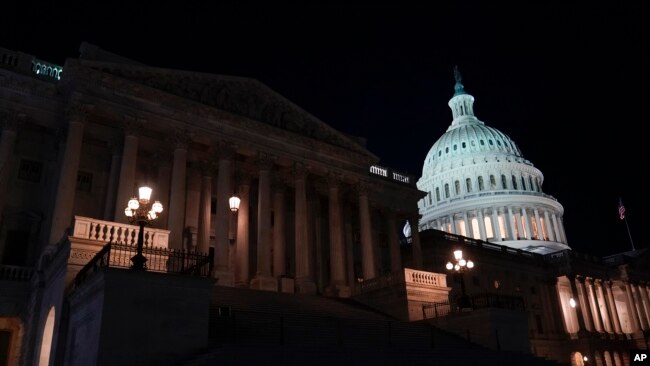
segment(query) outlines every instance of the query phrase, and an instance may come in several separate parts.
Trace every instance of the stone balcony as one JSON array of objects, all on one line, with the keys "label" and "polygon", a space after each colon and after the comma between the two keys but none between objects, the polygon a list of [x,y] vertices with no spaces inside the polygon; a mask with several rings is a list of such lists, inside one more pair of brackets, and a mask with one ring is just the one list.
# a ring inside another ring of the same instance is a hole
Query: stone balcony
[{"label": "stone balcony", "polygon": [[[109,242],[136,246],[139,228],[138,226],[102,220],[80,216],[75,216],[72,234],[69,238],[71,245],[71,250],[68,262],[68,273],[66,276],[66,283],[70,283],[76,274],[85,264],[89,262],[102,247]],[[144,228],[144,248],[157,248],[168,249],[168,244],[170,231],[161,229],[151,228]]]},{"label": "stone balcony", "polygon": [[436,273],[412,269],[404,267],[403,271],[360,282],[356,285],[354,299],[403,320],[412,321],[423,319],[422,305],[447,300],[450,289],[446,282],[446,274]]}]

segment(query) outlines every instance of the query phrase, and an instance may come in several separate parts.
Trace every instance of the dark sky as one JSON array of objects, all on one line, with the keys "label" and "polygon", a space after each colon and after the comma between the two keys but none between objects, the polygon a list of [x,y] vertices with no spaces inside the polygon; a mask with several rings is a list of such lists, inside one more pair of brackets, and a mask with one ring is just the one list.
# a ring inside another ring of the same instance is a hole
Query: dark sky
[{"label": "dark sky", "polygon": [[254,77],[337,129],[368,138],[368,149],[382,158],[381,164],[418,176],[428,150],[449,125],[452,118],[447,103],[453,92],[453,65],[459,65],[466,90],[476,98],[475,112],[479,119],[509,135],[519,145],[525,157],[545,174],[544,190],[564,204],[566,229],[570,245],[577,251],[606,255],[631,248],[625,225],[617,216],[618,196],[622,196],[636,248],[649,246],[642,227],[650,218],[646,209],[650,179],[643,177],[648,170],[647,123],[650,39],[647,16],[641,1],[604,4],[597,2],[528,5],[525,1],[500,6],[492,2],[477,4],[432,5],[428,2],[269,2],[223,1],[208,5],[190,1],[174,3],[167,2],[133,5],[131,1],[77,8],[56,2],[25,2],[21,5],[2,6],[0,46],[32,54],[47,61],[63,64],[66,57],[76,57],[81,40],[93,43],[105,49],[154,66]]}]

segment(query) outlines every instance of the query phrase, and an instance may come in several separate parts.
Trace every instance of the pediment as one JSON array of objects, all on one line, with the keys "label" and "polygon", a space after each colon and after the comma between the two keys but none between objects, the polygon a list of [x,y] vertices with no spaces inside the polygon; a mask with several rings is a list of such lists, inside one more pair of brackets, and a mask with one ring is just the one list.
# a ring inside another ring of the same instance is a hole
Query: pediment
[{"label": "pediment", "polygon": [[188,99],[238,115],[329,144],[359,153],[374,159],[378,159],[360,144],[312,115],[257,80],[249,78],[166,69],[145,66],[85,61],[87,65],[94,69]]}]

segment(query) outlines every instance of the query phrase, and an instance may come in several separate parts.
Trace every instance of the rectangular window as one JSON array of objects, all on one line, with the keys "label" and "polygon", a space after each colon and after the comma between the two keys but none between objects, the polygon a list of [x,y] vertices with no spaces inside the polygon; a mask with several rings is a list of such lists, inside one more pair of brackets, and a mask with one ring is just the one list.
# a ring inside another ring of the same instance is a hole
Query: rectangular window
[{"label": "rectangular window", "polygon": [[78,171],[76,189],[80,191],[87,192],[92,192],[92,188],[93,174],[89,172]]},{"label": "rectangular window", "polygon": [[20,165],[18,175],[18,179],[29,182],[38,183],[40,182],[43,168],[42,162],[24,159],[22,159]]}]

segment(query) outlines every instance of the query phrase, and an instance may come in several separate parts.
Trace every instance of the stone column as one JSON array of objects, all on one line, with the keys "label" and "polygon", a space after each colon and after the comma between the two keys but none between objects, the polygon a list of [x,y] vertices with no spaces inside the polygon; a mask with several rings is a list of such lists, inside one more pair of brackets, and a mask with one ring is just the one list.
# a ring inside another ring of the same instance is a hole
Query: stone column
[{"label": "stone column", "polygon": [[83,132],[88,113],[88,107],[79,103],[73,103],[68,107],[67,114],[68,126],[66,143],[58,183],[54,207],[52,215],[52,222],[49,240],[49,244],[56,243],[62,238],[71,222],[74,204],[79,163],[82,152]]},{"label": "stone column", "polygon": [[543,233],[543,229],[541,223],[540,217],[539,214],[538,209],[535,208],[534,211],[535,220],[537,231],[537,239],[540,240],[546,240],[544,237]]},{"label": "stone column", "polygon": [[217,142],[214,147],[217,154],[218,164],[217,192],[216,197],[215,238],[216,245],[215,252],[214,264],[215,271],[214,275],[218,280],[217,284],[224,286],[234,286],[234,275],[229,267],[229,237],[230,219],[231,213],[229,205],[229,199],[233,192],[231,187],[232,177],[232,162],[235,152],[233,146],[221,142]]},{"label": "stone column", "polygon": [[402,270],[402,263],[400,246],[399,241],[399,235],[397,229],[397,220],[396,215],[394,211],[388,211],[387,216],[387,220],[389,240],[388,241],[390,253],[391,263],[391,273],[394,274],[400,273]]},{"label": "stone column", "polygon": [[256,275],[251,282],[251,288],[263,290],[274,291],[278,291],[278,284],[276,279],[271,275],[271,262],[272,260],[271,247],[271,181],[270,172],[273,164],[273,160],[271,156],[261,153],[258,157],[259,170],[258,191],[258,222],[257,239],[257,266]]},{"label": "stone column", "polygon": [[578,290],[579,298],[579,305],[583,314],[586,327],[586,330],[593,332],[597,332],[595,327],[592,313],[592,308],[588,297],[585,288],[584,278],[575,278],[576,285]]},{"label": "stone column", "polygon": [[[599,279],[594,281],[594,287],[596,298],[600,301],[598,301],[601,312],[603,322],[603,326],[605,331],[611,333],[615,333],[610,317],[611,312],[609,309],[608,301],[603,289],[603,281]],[[604,313],[602,310],[604,307]]]},{"label": "stone column", "polygon": [[295,163],[293,169],[295,184],[295,260],[296,282],[296,290],[300,293],[305,293],[314,294],[317,290],[312,276],[311,265],[309,258],[309,236],[307,224],[307,219],[308,215],[307,208],[306,179],[306,167],[301,163]]},{"label": "stone column", "polygon": [[249,210],[250,200],[249,196],[250,186],[250,175],[242,171],[239,180],[238,196],[240,199],[240,205],[237,216],[236,258],[235,279],[237,287],[247,287],[249,283],[250,270],[249,269],[249,256],[250,248],[249,235],[250,231],[249,224]]},{"label": "stone column", "polygon": [[285,208],[285,188],[282,182],[278,181],[274,184],[273,191],[273,211],[274,215],[273,236],[273,276],[279,279],[282,276],[287,274],[286,271],[286,235],[285,231],[286,227]]},{"label": "stone column", "polygon": [[[639,293],[642,301],[642,307],[644,311],[644,315],[646,315],[646,319],[650,313],[650,302],[649,300],[647,291],[644,285],[640,284],[638,286]],[[647,319],[649,323],[650,323],[650,319]]]},{"label": "stone column", "polygon": [[450,227],[452,235],[453,234],[457,234],[456,223],[455,225],[454,215],[452,214],[453,215],[449,215],[448,219],[450,223]]},{"label": "stone column", "polygon": [[9,188],[8,181],[10,163],[12,158],[17,132],[17,126],[19,119],[21,119],[23,115],[12,111],[8,113],[1,115],[0,125],[2,128],[0,140],[0,217],[2,213]]},{"label": "stone column", "polygon": [[544,219],[546,227],[547,234],[549,239],[549,241],[555,241],[555,237],[553,229],[551,220],[550,220],[548,211],[544,210]]},{"label": "stone column", "polygon": [[124,213],[124,209],[131,198],[137,195],[135,177],[136,173],[138,149],[138,135],[141,131],[142,127],[142,121],[130,116],[124,115],[122,123],[124,134],[122,157],[121,161],[117,194],[115,204],[114,217],[113,221],[124,223],[128,223],[128,220]]},{"label": "stone column", "polygon": [[413,258],[412,262],[414,267],[419,270],[423,269],[423,262],[421,245],[418,227],[419,215],[414,213],[409,219],[409,223],[411,227],[412,247],[412,254]]},{"label": "stone column", "polygon": [[[487,239],[485,223],[485,220],[482,209],[478,209],[480,210],[477,210],[477,220],[478,220],[480,236],[481,240],[486,241]],[[493,232],[493,236],[494,238],[494,234]]]},{"label": "stone column", "polygon": [[633,295],[635,307],[638,315],[642,330],[648,330],[648,321],[643,304],[641,295],[639,289],[636,284],[630,284],[633,290]]},{"label": "stone column", "polygon": [[473,233],[473,229],[472,225],[471,220],[469,220],[467,212],[463,212],[463,218],[465,226],[465,236],[469,238],[474,238]]},{"label": "stone column", "polygon": [[588,296],[587,299],[589,303],[593,318],[596,331],[600,332],[604,332],[604,328],[598,300],[595,292],[593,278],[586,278],[585,281],[586,291]]},{"label": "stone column", "polygon": [[492,223],[494,235],[494,237],[497,241],[501,241],[502,240],[502,236],[501,236],[499,219],[498,210],[497,208],[493,208],[492,211]]},{"label": "stone column", "polygon": [[341,177],[335,175],[330,173],[328,177],[329,201],[329,225],[330,247],[330,288],[333,293],[341,297],[351,297],[351,288],[347,286],[346,275],[344,235],[343,228],[342,212],[340,204],[339,187]]},{"label": "stone column", "polygon": [[577,298],[577,306],[575,307],[576,315],[577,321],[578,319],[579,328],[578,332],[585,332],[593,330],[593,325],[589,309],[586,305],[587,303],[584,296],[584,289],[578,279],[576,278],[569,277],[569,281],[571,286],[572,296],[575,301]]},{"label": "stone column", "polygon": [[631,323],[632,332],[636,332],[640,331],[641,327],[636,309],[635,303],[633,299],[633,293],[632,295],[631,285],[629,282],[625,282],[621,290],[625,291],[627,300],[626,303],[628,315],[629,319]]},{"label": "stone column", "polygon": [[531,240],[532,238],[532,229],[529,218],[526,208],[522,207],[521,212],[522,210],[522,220],[524,224],[525,228],[525,236],[527,240]]},{"label": "stone column", "polygon": [[376,277],[375,256],[372,240],[372,232],[368,193],[368,182],[361,181],[356,187],[358,193],[360,233],[362,258],[362,264],[364,280],[368,280]]},{"label": "stone column", "polygon": [[[104,214],[103,216],[104,220],[111,221],[116,217],[117,197],[117,193],[121,160],[120,152],[123,148],[123,146],[115,141],[113,141],[108,144],[111,155],[111,162],[104,206]],[[124,202],[120,210],[122,216],[124,216],[124,209],[128,205]],[[168,207],[164,206],[165,210]]]},{"label": "stone column", "polygon": [[[522,219],[521,212],[519,213],[515,213],[515,216],[514,216],[518,231],[517,239],[521,239],[525,238],[523,225],[522,224]],[[521,209],[519,210],[523,211],[523,209]]]},{"label": "stone column", "polygon": [[563,242],[562,239],[560,231],[559,231],[557,218],[555,214],[552,214],[552,219],[554,231],[557,243],[558,242]]},{"label": "stone column", "polygon": [[623,334],[618,313],[611,286],[612,286],[612,282],[608,280],[605,284],[605,288],[607,295],[608,305],[609,303],[610,316],[612,320],[613,328],[617,334]]},{"label": "stone column", "polygon": [[172,161],[170,152],[165,150],[159,150],[155,155],[158,170],[157,173],[157,188],[155,198],[160,201],[164,208],[163,212],[159,214],[158,219],[154,221],[154,227],[167,229],[169,210],[170,184],[171,176],[171,163]]},{"label": "stone column", "polygon": [[508,238],[506,239],[513,240],[517,240],[517,236],[516,238],[514,234],[513,221],[514,215],[511,207],[507,207],[507,220],[505,220],[506,226],[506,228],[508,232]]},{"label": "stone column", "polygon": [[170,230],[169,245],[170,249],[180,250],[183,246],[183,233],[186,193],[186,179],[188,146],[190,141],[189,137],[185,131],[175,131],[175,147],[173,157],[173,161],[170,194],[170,199],[168,211],[168,230]]},{"label": "stone column", "polygon": [[213,167],[210,162],[203,162],[201,166],[201,176],[202,174],[201,182],[200,205],[199,217],[198,238],[197,250],[201,253],[208,253],[210,246],[211,213],[212,191],[212,181]]}]

